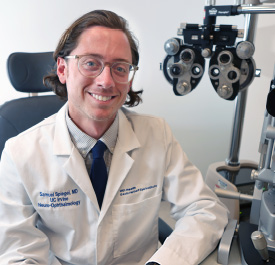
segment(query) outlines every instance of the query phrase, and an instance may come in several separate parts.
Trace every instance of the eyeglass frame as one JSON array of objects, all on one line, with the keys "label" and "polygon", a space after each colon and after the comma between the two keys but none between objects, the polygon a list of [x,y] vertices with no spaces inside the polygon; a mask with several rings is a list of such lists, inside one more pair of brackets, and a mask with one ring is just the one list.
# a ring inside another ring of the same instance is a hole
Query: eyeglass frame
[{"label": "eyeglass frame", "polygon": [[[103,60],[98,58],[95,58],[97,57],[92,55],[86,54],[84,55],[69,55],[64,57],[64,59],[77,59],[78,61],[77,63],[79,72],[84,76],[90,78],[95,78],[99,76],[103,71],[105,68],[105,66],[109,66],[110,68],[110,72],[113,79],[116,83],[122,84],[126,84],[130,83],[133,79],[137,70],[139,69],[139,67],[130,63],[122,61],[116,61],[112,63],[108,62],[103,62]],[[89,56],[93,57],[98,60],[102,63],[102,68],[98,75],[91,77],[93,76],[87,76],[83,74],[80,70],[79,62],[81,58],[86,57],[84,56]],[[116,64],[117,63],[125,63],[133,67],[134,71],[132,78],[126,82],[120,82],[115,79],[112,74],[112,70],[111,70],[114,64]]]}]

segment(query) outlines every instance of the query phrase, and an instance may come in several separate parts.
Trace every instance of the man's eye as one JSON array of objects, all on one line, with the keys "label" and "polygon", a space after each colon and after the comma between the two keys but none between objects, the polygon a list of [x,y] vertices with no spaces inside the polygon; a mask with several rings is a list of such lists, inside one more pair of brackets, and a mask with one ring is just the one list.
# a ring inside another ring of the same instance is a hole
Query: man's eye
[{"label": "man's eye", "polygon": [[126,68],[124,67],[118,66],[117,68],[116,66],[116,71],[123,73],[127,72],[126,71]]},{"label": "man's eye", "polygon": [[90,61],[86,61],[85,64],[87,67],[98,67],[101,65],[99,63],[93,60],[88,60]]},{"label": "man's eye", "polygon": [[124,75],[129,73],[129,69],[128,65],[120,64],[116,64],[118,65],[114,65],[113,69],[115,73],[120,75]]},{"label": "man's eye", "polygon": [[95,66],[96,65],[95,62],[91,61],[86,62],[86,65],[89,66]]},{"label": "man's eye", "polygon": [[82,62],[82,67],[88,70],[92,70],[93,71],[97,70],[101,68],[101,64],[98,62],[94,60],[86,60]]}]

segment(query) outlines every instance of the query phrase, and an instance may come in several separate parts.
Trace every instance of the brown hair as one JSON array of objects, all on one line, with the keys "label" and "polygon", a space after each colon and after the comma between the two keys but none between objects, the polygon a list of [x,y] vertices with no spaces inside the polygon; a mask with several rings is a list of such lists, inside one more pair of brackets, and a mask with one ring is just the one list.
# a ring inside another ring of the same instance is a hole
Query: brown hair
[{"label": "brown hair", "polygon": [[[139,59],[139,55],[137,41],[133,34],[129,30],[127,21],[113,12],[105,10],[96,10],[88,13],[84,15],[78,19],[63,33],[54,53],[53,56],[56,62],[58,57],[64,57],[69,55],[76,47],[80,36],[84,30],[93,26],[103,26],[109,28],[122,30],[126,35],[130,44],[131,51],[132,55],[132,62],[134,65],[138,65]],[[66,84],[63,84],[60,82],[56,72],[56,66],[50,74],[44,77],[43,81],[46,86],[51,88],[57,95],[64,99],[67,99],[67,91]],[[140,96],[143,91],[133,91],[131,87],[128,93],[128,96],[124,104],[130,107],[138,105],[142,100]]]}]

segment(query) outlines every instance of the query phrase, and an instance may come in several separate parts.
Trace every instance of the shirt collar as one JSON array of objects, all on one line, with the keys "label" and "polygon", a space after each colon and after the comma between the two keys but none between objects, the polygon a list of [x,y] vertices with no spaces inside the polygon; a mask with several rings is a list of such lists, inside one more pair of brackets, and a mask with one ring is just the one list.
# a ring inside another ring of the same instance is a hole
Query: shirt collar
[{"label": "shirt collar", "polygon": [[[81,131],[70,118],[68,112],[68,105],[67,107],[65,116],[67,126],[71,137],[72,141],[84,159],[93,147],[96,144],[97,140]],[[105,143],[108,149],[112,154],[113,152],[116,144],[118,133],[119,115],[117,114],[115,119],[111,126],[110,127],[100,139],[101,141]]]}]

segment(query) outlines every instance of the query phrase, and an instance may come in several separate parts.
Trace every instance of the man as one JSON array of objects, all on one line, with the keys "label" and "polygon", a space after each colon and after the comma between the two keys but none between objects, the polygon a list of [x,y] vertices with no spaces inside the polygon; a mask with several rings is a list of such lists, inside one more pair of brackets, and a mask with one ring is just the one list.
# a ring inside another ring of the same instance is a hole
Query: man
[{"label": "man", "polygon": [[[99,265],[122,264],[126,265],[141,264],[181,265],[186,264],[198,264],[215,248],[227,223],[227,211],[217,198],[204,183],[201,174],[189,161],[163,119],[145,115],[140,115],[122,107],[124,103],[129,106],[134,106],[140,102],[139,92],[133,92],[132,85],[138,62],[138,54],[136,42],[128,29],[124,19],[109,11],[97,10],[86,14],[75,22],[63,35],[54,54],[57,64],[57,69],[43,80],[60,96],[68,98],[68,103],[56,114],[16,137],[7,141],[1,160],[0,171],[0,264],[52,264]],[[171,215],[177,221],[175,230],[158,250],[158,212],[162,199],[171,203]],[[103,153],[105,164],[93,151],[98,143],[106,149]],[[93,164],[98,160],[107,171],[96,175]]]}]

